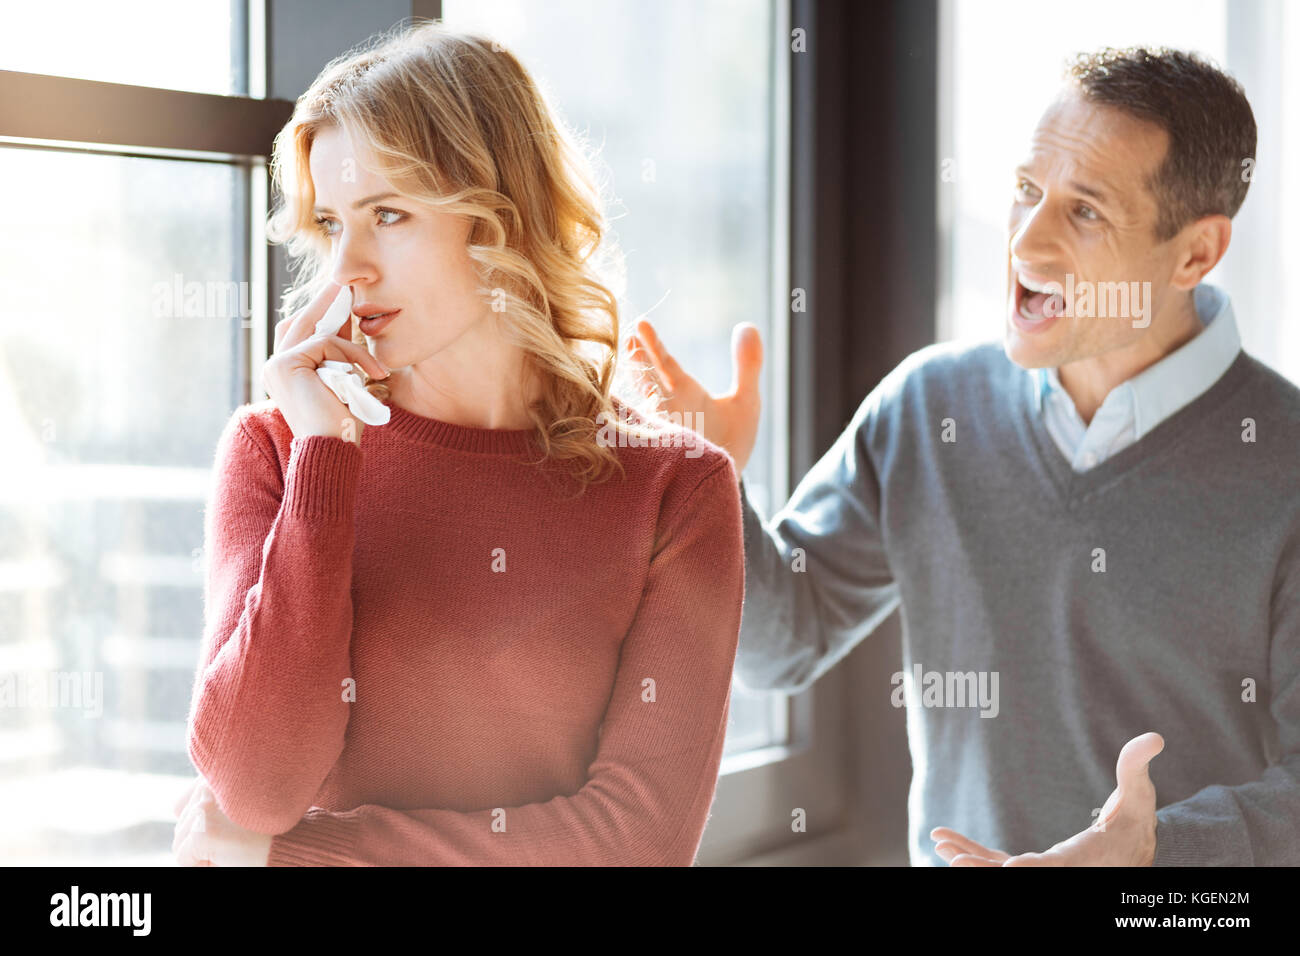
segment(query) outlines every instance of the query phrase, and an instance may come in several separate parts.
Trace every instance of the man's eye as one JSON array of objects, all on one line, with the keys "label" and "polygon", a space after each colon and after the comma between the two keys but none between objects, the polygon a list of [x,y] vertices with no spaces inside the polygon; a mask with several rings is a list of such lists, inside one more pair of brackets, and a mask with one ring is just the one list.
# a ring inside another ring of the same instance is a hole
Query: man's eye
[{"label": "man's eye", "polygon": [[1020,180],[1017,184],[1016,190],[1018,194],[1026,195],[1035,190],[1034,187],[1025,180]]},{"label": "man's eye", "polygon": [[1092,221],[1099,218],[1097,213],[1090,207],[1085,204],[1079,204],[1076,208],[1080,213],[1082,218]]}]

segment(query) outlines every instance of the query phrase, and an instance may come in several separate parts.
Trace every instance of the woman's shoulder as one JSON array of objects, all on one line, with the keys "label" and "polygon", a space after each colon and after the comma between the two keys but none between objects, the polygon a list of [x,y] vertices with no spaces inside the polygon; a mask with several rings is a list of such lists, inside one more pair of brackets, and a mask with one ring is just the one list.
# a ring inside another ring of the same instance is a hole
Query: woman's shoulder
[{"label": "woman's shoulder", "polygon": [[615,428],[611,422],[603,422],[601,440],[613,446],[630,480],[657,486],[662,497],[663,513],[670,513],[677,504],[688,499],[708,482],[710,488],[705,492],[718,496],[739,498],[739,482],[732,457],[724,448],[709,441],[693,427],[693,418],[671,413],[647,414],[616,398],[613,403],[618,419],[637,428]]}]

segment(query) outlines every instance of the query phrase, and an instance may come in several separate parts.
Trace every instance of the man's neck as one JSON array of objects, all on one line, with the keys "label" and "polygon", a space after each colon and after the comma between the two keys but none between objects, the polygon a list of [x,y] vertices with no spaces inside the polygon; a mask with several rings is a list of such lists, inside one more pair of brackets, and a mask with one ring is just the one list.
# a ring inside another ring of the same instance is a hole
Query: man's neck
[{"label": "man's neck", "polygon": [[1084,424],[1088,425],[1107,396],[1112,390],[1170,354],[1192,339],[1204,328],[1196,312],[1192,294],[1188,293],[1180,306],[1172,313],[1154,320],[1144,336],[1131,346],[1116,349],[1058,367],[1058,377],[1064,389],[1071,398]]}]

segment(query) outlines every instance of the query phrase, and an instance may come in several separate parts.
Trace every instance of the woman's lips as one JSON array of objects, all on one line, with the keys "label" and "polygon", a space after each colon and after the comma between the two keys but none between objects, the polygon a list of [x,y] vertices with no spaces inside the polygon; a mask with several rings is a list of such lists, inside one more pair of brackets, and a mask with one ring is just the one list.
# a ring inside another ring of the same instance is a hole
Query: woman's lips
[{"label": "woman's lips", "polygon": [[374,337],[386,327],[399,315],[401,310],[397,309],[390,312],[373,317],[359,320],[359,327],[363,334]]}]

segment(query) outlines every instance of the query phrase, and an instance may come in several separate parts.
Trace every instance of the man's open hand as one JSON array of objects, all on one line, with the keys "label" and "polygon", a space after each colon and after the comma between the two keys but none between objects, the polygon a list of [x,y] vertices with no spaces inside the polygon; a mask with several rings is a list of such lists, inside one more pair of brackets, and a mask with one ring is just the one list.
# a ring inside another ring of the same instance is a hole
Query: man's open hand
[{"label": "man's open hand", "polygon": [[709,441],[725,449],[734,460],[737,474],[743,471],[756,443],[760,411],[758,378],[762,363],[763,347],[757,328],[748,322],[734,327],[732,336],[733,374],[730,393],[711,396],[697,380],[685,372],[663,345],[650,323],[642,319],[637,325],[637,333],[629,338],[627,344],[631,360],[646,365],[648,377],[643,384],[643,391],[657,395],[659,410],[671,413],[693,413],[691,420],[683,418],[683,423],[694,421],[701,424],[696,429]]},{"label": "man's open hand", "polygon": [[936,852],[952,866],[1148,866],[1153,864],[1156,846],[1156,793],[1148,771],[1149,762],[1164,749],[1163,737],[1150,731],[1131,740],[1121,750],[1117,763],[1117,786],[1103,806],[1096,822],[1088,828],[1040,853],[1026,853],[1015,856],[988,848],[947,827],[935,827],[930,835],[936,842]]}]

